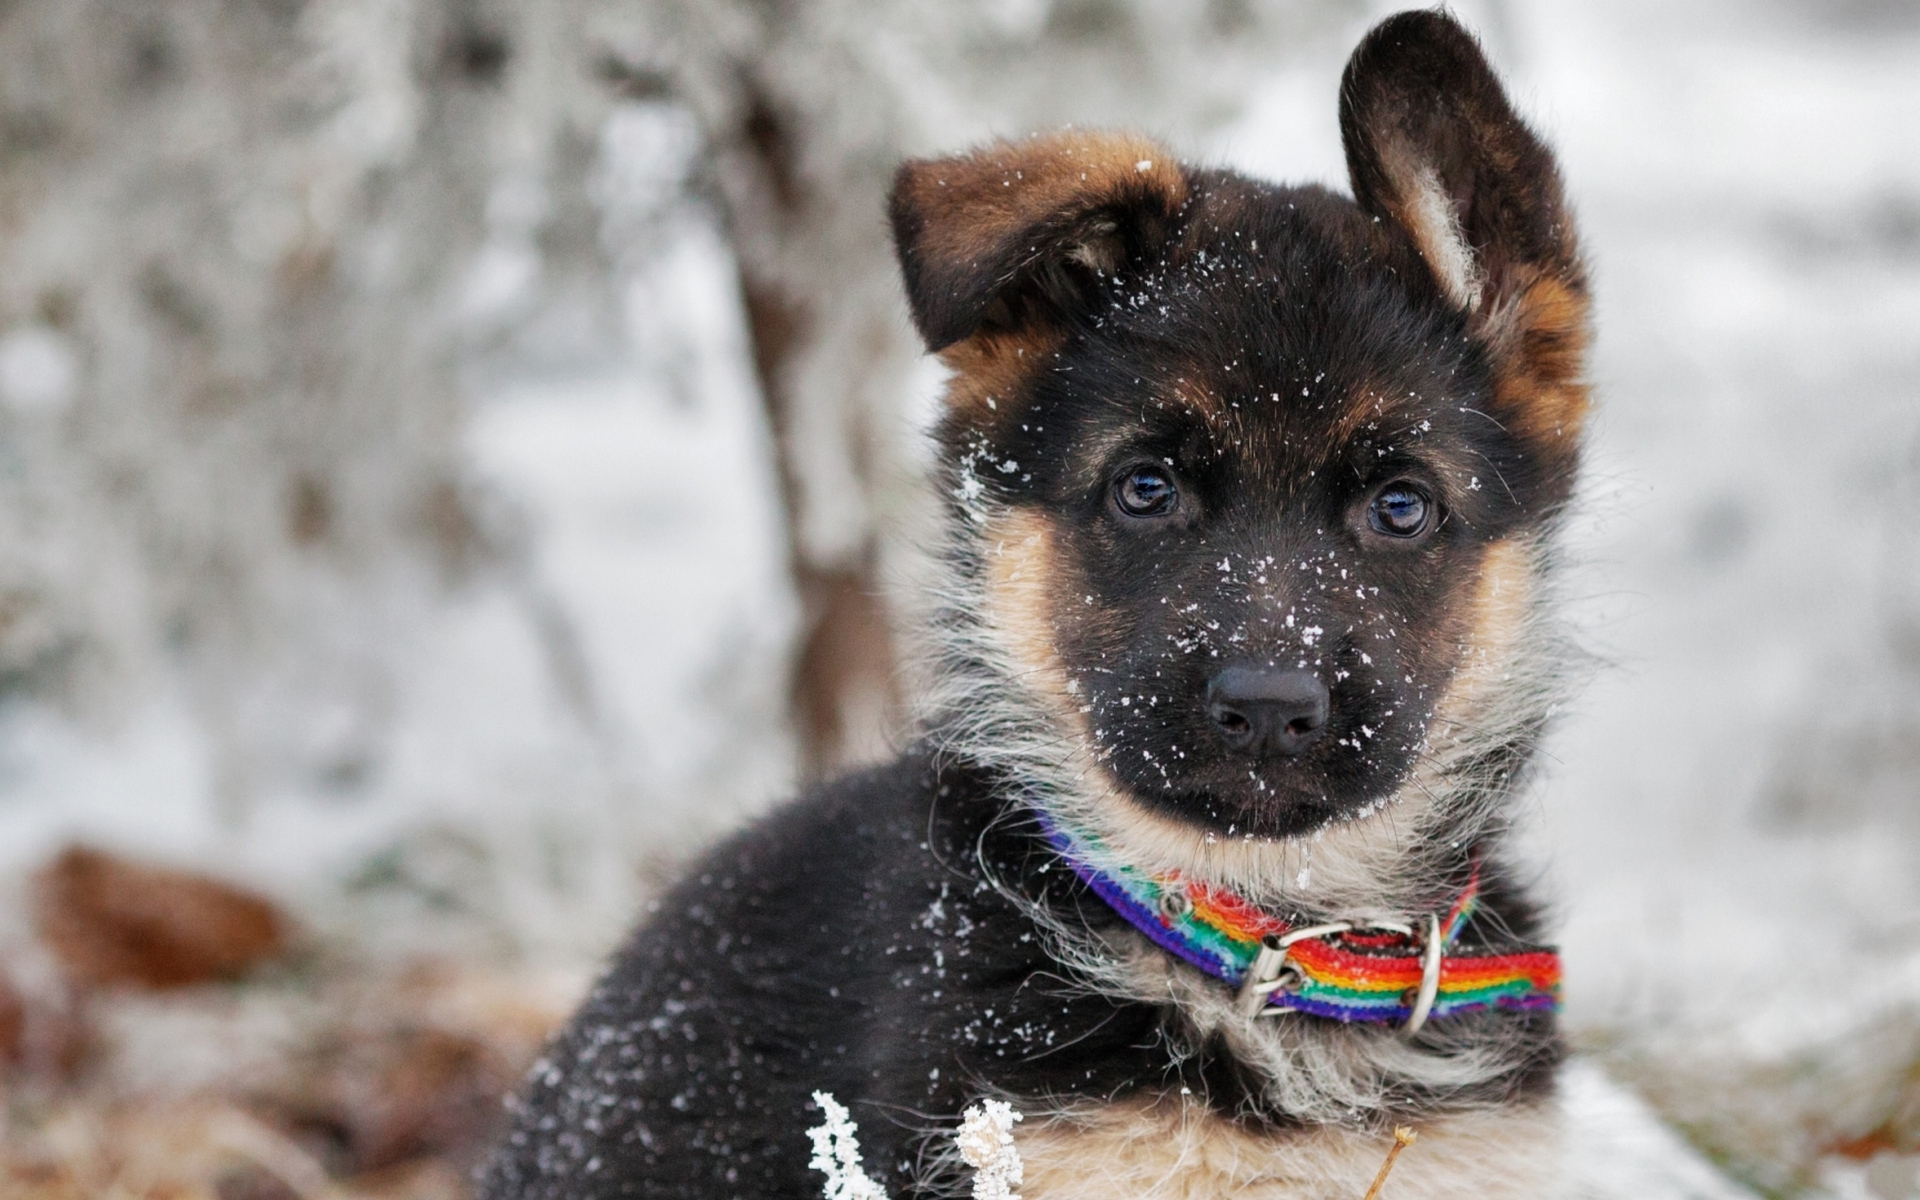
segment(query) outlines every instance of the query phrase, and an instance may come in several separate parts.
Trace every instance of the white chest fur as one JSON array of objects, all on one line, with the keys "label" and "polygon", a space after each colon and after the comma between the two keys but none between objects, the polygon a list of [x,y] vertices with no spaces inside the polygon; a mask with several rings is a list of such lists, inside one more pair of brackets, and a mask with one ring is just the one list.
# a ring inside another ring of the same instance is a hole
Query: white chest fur
[{"label": "white chest fur", "polygon": [[[1390,1136],[1329,1127],[1267,1132],[1226,1121],[1196,1102],[1176,1096],[1149,1102],[1117,1103],[1041,1119],[1029,1118],[1015,1136],[1026,1168],[1022,1196],[1033,1200],[1362,1200],[1393,1142]],[[1555,1195],[1561,1149],[1559,1113],[1551,1101],[1438,1119],[1418,1127],[1418,1141],[1401,1155],[1381,1196],[1395,1200],[1494,1200]]]}]

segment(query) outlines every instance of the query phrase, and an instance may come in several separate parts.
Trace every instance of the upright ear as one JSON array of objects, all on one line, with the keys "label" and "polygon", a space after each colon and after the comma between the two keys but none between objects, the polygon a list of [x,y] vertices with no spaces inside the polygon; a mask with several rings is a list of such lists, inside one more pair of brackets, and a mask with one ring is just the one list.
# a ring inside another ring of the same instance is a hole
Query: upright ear
[{"label": "upright ear", "polygon": [[1581,380],[1588,337],[1588,293],[1585,274],[1554,158],[1546,146],[1518,117],[1472,35],[1440,11],[1398,13],[1374,28],[1355,51],[1342,78],[1340,124],[1356,202],[1371,215],[1393,221],[1408,232],[1447,298],[1471,315],[1471,327],[1495,352],[1498,401],[1536,435],[1576,433],[1587,402]]},{"label": "upright ear", "polygon": [[938,351],[986,330],[1023,328],[1042,321],[1068,320],[1095,304],[1101,279],[1145,262],[1163,245],[1187,196],[1187,174],[1160,145],[1135,135],[1071,131],[1017,142],[998,142],[963,156],[904,163],[897,173],[890,202],[890,218],[913,319],[930,349]]}]

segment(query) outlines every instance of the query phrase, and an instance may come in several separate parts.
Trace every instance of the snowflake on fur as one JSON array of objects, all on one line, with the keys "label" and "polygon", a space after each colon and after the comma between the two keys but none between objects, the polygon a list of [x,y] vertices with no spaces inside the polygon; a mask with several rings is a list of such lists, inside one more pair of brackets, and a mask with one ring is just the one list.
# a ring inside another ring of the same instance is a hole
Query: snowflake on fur
[{"label": "snowflake on fur", "polygon": [[825,1200],[889,1200],[884,1189],[867,1175],[862,1164],[856,1126],[850,1118],[849,1111],[828,1092],[814,1091],[812,1098],[826,1116],[823,1123],[807,1131],[814,1147],[809,1166],[826,1174]]},{"label": "snowflake on fur", "polygon": [[1023,1180],[1023,1165],[1014,1143],[1011,1126],[1023,1117],[1005,1101],[986,1100],[964,1112],[962,1126],[955,1139],[962,1158],[975,1170],[973,1200],[1021,1200],[1015,1189]]}]

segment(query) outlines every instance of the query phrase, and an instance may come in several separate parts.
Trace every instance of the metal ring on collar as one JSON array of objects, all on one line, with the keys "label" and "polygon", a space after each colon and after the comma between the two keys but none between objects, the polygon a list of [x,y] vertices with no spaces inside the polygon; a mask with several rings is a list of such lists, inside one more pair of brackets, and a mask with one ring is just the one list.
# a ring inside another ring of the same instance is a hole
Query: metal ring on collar
[{"label": "metal ring on collar", "polygon": [[[1236,998],[1239,1010],[1246,1018],[1261,1015],[1272,995],[1284,985],[1283,973],[1290,947],[1300,941],[1349,931],[1357,927],[1354,922],[1334,921],[1261,938],[1261,947],[1246,974]],[[1297,970],[1292,973],[1298,981],[1305,978]]]},{"label": "metal ring on collar", "polygon": [[1250,1017],[1259,1015],[1271,996],[1282,984],[1282,971],[1288,956],[1287,947],[1279,944],[1279,938],[1269,936],[1262,939],[1262,944],[1244,977],[1236,998],[1237,1007],[1243,1016]]},{"label": "metal ring on collar", "polygon": [[1417,995],[1402,1033],[1409,1038],[1417,1034],[1428,1018],[1437,997],[1444,949],[1439,920],[1435,913],[1427,916],[1427,934],[1422,953],[1422,976]]},{"label": "metal ring on collar", "polygon": [[1297,990],[1308,982],[1308,978],[1298,966],[1288,964],[1283,966],[1273,980],[1261,986],[1258,998],[1247,1015],[1258,1018],[1295,1014],[1295,1009],[1270,1003],[1272,997],[1280,992]]}]

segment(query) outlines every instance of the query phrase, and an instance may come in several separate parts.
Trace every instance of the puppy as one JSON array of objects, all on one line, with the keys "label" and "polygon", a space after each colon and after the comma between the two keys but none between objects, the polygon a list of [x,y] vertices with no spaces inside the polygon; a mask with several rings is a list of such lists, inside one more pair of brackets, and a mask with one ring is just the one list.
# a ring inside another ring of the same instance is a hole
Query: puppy
[{"label": "puppy", "polygon": [[656,908],[537,1068],[482,1190],[487,1197],[811,1198],[825,1181],[807,1166],[812,1091],[833,1092],[861,1122],[867,1171],[895,1197],[961,1194],[966,1176],[947,1146],[961,1110],[987,1096],[1015,1104],[1027,1200],[1106,1197],[1355,1198],[1366,1189],[1396,1123],[1419,1130],[1390,1187],[1399,1197],[1537,1196],[1554,1190],[1557,961],[1502,845],[1507,816],[1569,673],[1546,587],[1556,522],[1573,486],[1587,393],[1588,289],[1553,157],[1515,113],[1472,37],[1444,14],[1417,11],[1384,21],[1356,49],[1342,81],[1340,119],[1354,198],[1183,165],[1145,138],[1073,131],[901,167],[890,208],[913,319],[952,373],[938,434],[946,529],[931,627],[935,679],[920,740],[894,763],[818,788],[714,850]]}]

